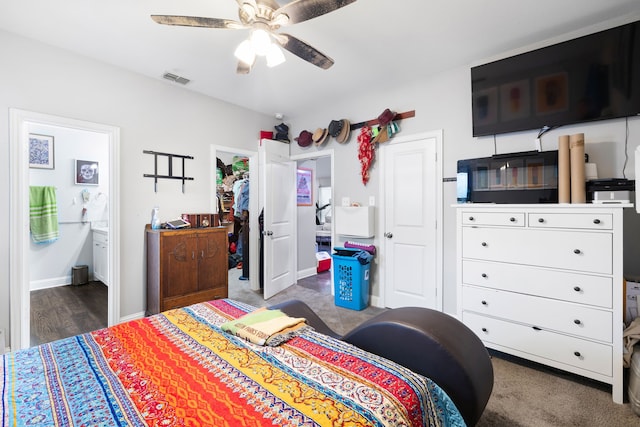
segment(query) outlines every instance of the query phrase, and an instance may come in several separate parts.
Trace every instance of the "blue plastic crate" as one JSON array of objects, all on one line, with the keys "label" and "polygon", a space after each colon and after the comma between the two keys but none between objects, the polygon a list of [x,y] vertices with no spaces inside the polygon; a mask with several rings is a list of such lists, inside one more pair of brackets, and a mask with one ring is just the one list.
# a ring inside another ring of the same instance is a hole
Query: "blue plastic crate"
[{"label": "blue plastic crate", "polygon": [[[352,256],[333,254],[334,288],[334,301],[337,306],[355,310],[362,310],[368,306],[369,293],[370,263],[364,265],[360,263],[358,259]],[[349,249],[340,248],[336,248],[340,254],[348,253]],[[357,253],[357,250],[352,250],[353,254]]]}]

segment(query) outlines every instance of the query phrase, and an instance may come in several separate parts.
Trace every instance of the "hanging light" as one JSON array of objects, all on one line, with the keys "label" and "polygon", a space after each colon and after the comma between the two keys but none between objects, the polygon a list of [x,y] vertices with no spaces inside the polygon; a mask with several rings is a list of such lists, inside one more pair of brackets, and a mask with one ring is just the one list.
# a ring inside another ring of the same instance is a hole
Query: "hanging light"
[{"label": "hanging light", "polygon": [[244,40],[236,49],[234,53],[235,57],[239,60],[250,66],[252,66],[255,61],[256,54],[251,42],[248,40]]},{"label": "hanging light", "polygon": [[279,46],[275,43],[271,43],[268,51],[266,57],[268,67],[274,67],[281,64],[281,63],[285,62],[285,58],[284,54]]},{"label": "hanging light", "polygon": [[262,28],[255,28],[251,33],[249,39],[243,41],[236,49],[234,53],[235,57],[242,62],[252,68],[257,56],[266,56],[267,66],[274,67],[284,62],[285,58],[283,51],[272,39],[272,35],[266,30]]},{"label": "hanging light", "polygon": [[262,29],[256,29],[252,31],[250,38],[252,47],[257,55],[266,56],[272,43],[270,36],[268,32]]}]

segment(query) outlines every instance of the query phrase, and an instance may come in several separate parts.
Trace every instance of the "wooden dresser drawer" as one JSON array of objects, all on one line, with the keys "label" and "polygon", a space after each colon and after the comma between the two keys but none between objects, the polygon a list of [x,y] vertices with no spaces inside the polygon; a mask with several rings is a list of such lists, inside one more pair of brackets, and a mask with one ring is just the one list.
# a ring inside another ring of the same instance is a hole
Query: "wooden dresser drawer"
[{"label": "wooden dresser drawer", "polygon": [[562,231],[558,230],[489,228],[462,227],[462,258],[467,258],[573,270],[581,272],[612,274],[612,259],[613,245],[611,233],[582,232]]},{"label": "wooden dresser drawer", "polygon": [[559,213],[528,213],[529,226],[533,228],[560,228],[577,229],[600,230],[613,230],[613,218],[611,214],[603,213],[583,213],[579,214]]},{"label": "wooden dresser drawer", "polygon": [[611,346],[568,336],[545,330],[537,330],[527,326],[463,311],[463,322],[489,347],[494,344],[528,354],[611,377],[613,371],[612,367],[613,355]]},{"label": "wooden dresser drawer", "polygon": [[525,214],[522,212],[517,213],[499,212],[488,212],[466,211],[462,213],[462,221],[463,225],[503,226],[524,227],[525,225]]},{"label": "wooden dresser drawer", "polygon": [[608,342],[612,342],[612,331],[613,323],[612,312],[608,311],[561,301],[542,298],[521,294],[471,286],[462,286],[462,310],[471,311],[481,314],[504,319],[508,319],[519,323],[591,339]]},{"label": "wooden dresser drawer", "polygon": [[598,276],[519,265],[471,260],[462,260],[462,280],[464,284],[473,285],[562,300],[606,308],[612,308],[613,293],[612,278],[608,276]]}]

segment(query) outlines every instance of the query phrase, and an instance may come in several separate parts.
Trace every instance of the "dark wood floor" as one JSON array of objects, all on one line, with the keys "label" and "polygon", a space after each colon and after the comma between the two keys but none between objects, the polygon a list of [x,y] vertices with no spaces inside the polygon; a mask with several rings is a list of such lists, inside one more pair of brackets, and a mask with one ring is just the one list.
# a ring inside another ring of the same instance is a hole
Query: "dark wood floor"
[{"label": "dark wood floor", "polygon": [[[30,344],[33,346],[84,333],[106,327],[108,323],[108,288],[100,282],[89,282],[88,284],[77,286],[70,285],[35,291],[31,292],[31,329]],[[314,290],[323,295],[331,295],[331,284],[330,271],[326,271],[314,276],[299,280],[297,285]]]},{"label": "dark wood floor", "polygon": [[108,288],[102,282],[90,282],[84,285],[75,286],[69,285],[35,291],[31,292],[31,306],[30,321],[31,333],[30,342],[31,346],[37,345],[76,335],[106,327],[108,322]]}]

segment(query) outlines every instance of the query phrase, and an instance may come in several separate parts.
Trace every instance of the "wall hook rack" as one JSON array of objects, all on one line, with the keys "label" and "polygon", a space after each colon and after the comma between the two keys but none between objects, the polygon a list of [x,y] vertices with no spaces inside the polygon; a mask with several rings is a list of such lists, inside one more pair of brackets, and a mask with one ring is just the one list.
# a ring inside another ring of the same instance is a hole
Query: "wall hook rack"
[{"label": "wall hook rack", "polygon": [[[154,155],[154,174],[145,174],[142,176],[147,177],[154,178],[154,191],[157,192],[157,187],[158,179],[177,179],[182,180],[182,191],[184,194],[185,185],[185,181],[190,180],[191,182],[194,178],[185,176],[185,159],[194,159],[194,156],[181,155],[147,150],[143,150],[143,153]],[[163,156],[167,157],[168,165],[168,175],[158,175],[158,156]],[[173,158],[178,158],[182,159],[182,175],[173,175]]]}]

